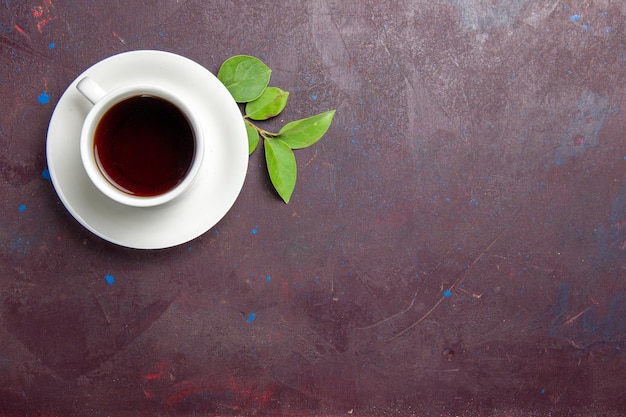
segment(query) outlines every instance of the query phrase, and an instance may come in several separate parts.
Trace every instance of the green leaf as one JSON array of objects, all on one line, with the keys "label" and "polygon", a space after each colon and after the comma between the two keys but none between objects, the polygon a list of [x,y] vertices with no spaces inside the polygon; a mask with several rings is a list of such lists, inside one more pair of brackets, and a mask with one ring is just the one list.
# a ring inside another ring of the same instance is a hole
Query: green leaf
[{"label": "green leaf", "polygon": [[263,92],[261,96],[253,101],[247,103],[245,109],[246,116],[253,120],[266,120],[281,113],[287,104],[289,93],[277,87],[267,87]]},{"label": "green leaf", "polygon": [[247,121],[245,121],[246,131],[248,139],[249,155],[252,154],[257,147],[259,140],[259,134],[257,130],[252,124]]},{"label": "green leaf", "polygon": [[305,119],[298,120],[288,123],[281,129],[276,137],[284,142],[292,149],[298,149],[307,147],[313,144],[323,137],[330,126],[336,110],[331,110]]},{"label": "green leaf", "polygon": [[257,99],[268,85],[271,74],[271,69],[257,58],[245,55],[238,55],[228,59],[223,63],[218,72],[217,78],[224,84],[237,103],[244,103]]},{"label": "green leaf", "polygon": [[264,143],[266,162],[270,178],[274,187],[286,204],[290,199],[295,186],[297,174],[297,169],[296,160],[293,152],[287,144],[280,140],[275,138],[265,138]]}]

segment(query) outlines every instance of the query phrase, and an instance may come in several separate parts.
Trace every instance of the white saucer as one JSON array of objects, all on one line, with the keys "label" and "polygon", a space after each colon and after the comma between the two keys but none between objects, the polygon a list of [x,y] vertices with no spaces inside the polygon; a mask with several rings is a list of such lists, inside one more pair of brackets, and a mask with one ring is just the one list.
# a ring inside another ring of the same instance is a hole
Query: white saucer
[{"label": "white saucer", "polygon": [[[71,84],[60,99],[52,115],[47,136],[47,160],[52,182],[61,200],[70,213],[85,227],[100,237],[118,245],[140,249],[157,249],[175,246],[196,238],[214,226],[231,208],[240,192],[245,179],[248,162],[248,147],[245,127],[240,110],[228,91],[212,73],[193,61],[175,54],[158,51],[132,51],[110,57],[90,67]],[[134,83],[148,83],[161,84],[179,93],[200,116],[206,138],[205,158],[201,171],[190,189],[174,201],[157,207],[138,208],[122,205],[107,198],[89,180],[80,159],[79,139],[83,121],[92,105],[76,89],[77,82],[87,74],[107,90]]]}]

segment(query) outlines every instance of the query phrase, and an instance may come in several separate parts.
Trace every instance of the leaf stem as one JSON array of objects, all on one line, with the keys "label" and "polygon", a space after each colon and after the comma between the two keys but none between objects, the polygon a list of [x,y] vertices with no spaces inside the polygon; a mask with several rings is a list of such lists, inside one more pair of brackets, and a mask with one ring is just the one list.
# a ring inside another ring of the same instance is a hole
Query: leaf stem
[{"label": "leaf stem", "polygon": [[278,136],[278,133],[275,133],[267,131],[259,127],[255,124],[251,122],[249,118],[245,115],[244,117],[249,125],[256,129],[257,131],[263,138],[274,137]]}]

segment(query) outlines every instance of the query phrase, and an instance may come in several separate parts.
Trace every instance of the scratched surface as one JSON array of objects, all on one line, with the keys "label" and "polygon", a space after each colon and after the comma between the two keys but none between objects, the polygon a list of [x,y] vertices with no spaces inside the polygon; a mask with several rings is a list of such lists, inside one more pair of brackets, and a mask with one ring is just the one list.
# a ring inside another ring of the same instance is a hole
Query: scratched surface
[{"label": "scratched surface", "polygon": [[[3,0],[0,9],[0,416],[275,415],[439,416],[624,415],[626,411],[626,77],[626,2],[617,0],[579,1],[526,0],[344,1],[135,1]],[[272,83],[292,93],[284,115],[267,126],[337,108],[336,118],[326,137],[313,147],[297,152],[299,179],[291,204],[285,206],[270,188],[261,151],[252,155],[243,192],[232,209],[216,227],[188,244],[162,251],[132,251],[105,242],[79,226],[56,197],[45,164],[45,130],[60,95],[80,72],[106,56],[135,49],[159,49],[181,54],[216,72],[223,60],[238,53],[261,57],[273,70]]]}]

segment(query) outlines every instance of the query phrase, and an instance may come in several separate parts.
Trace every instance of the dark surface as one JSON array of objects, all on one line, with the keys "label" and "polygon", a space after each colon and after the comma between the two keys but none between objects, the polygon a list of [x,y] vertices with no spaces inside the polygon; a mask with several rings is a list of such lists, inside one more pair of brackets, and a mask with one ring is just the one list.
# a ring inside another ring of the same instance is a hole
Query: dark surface
[{"label": "dark surface", "polygon": [[[0,416],[147,416],[236,414],[491,416],[564,415],[626,415],[626,5],[625,1],[459,0],[415,1],[83,1],[43,0],[31,2],[6,0],[0,3],[0,317]],[[232,54],[250,54],[263,59],[273,70],[272,83],[292,93],[285,113],[269,127],[334,108],[338,111],[328,134],[314,147],[297,152],[299,179],[291,204],[284,205],[269,185],[261,149],[251,156],[245,187],[233,208],[213,230],[181,247],[155,251],[130,250],[105,242],[81,227],[61,204],[44,169],[46,128],[57,100],[72,80],[86,68],[109,55],[136,49],[164,49],[191,58],[214,72]]]}]

